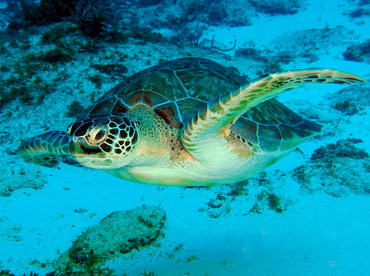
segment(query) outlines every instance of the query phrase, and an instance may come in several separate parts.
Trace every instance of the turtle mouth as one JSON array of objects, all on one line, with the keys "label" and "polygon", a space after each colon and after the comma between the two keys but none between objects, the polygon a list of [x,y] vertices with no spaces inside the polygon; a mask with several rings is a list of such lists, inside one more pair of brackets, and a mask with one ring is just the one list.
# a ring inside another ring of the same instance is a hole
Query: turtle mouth
[{"label": "turtle mouth", "polygon": [[70,142],[70,152],[75,156],[80,156],[93,155],[97,156],[101,154],[102,152],[102,150],[97,146],[92,146],[88,144],[86,140],[82,137],[78,137],[74,136],[76,137],[71,137]]},{"label": "turtle mouth", "polygon": [[76,157],[88,157],[92,158],[92,157],[101,159],[106,158],[118,158],[119,156],[114,155],[109,152],[104,151],[99,145],[91,145],[86,141],[84,137],[72,137],[70,140],[70,146],[69,144],[71,154]]},{"label": "turtle mouth", "polygon": [[87,147],[81,144],[80,147],[81,151],[83,152],[87,155],[97,155],[102,152],[101,151],[99,148],[97,148]]},{"label": "turtle mouth", "polygon": [[89,145],[83,137],[73,137],[70,141],[70,150],[71,154],[78,162],[87,167],[104,169],[110,166],[114,163],[114,157],[108,156],[105,152],[101,150],[99,146]]}]

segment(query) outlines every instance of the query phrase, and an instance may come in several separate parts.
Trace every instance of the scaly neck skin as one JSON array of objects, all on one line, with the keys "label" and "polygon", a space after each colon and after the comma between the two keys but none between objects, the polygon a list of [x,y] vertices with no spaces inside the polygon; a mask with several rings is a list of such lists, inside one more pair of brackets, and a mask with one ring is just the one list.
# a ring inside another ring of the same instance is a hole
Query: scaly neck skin
[{"label": "scaly neck skin", "polygon": [[162,167],[165,162],[169,162],[170,156],[170,146],[169,137],[172,130],[168,126],[153,110],[142,104],[138,104],[132,108],[129,113],[134,115],[133,121],[139,136],[138,143],[135,149],[131,154],[134,156],[128,167],[141,166],[155,166],[157,165]]}]

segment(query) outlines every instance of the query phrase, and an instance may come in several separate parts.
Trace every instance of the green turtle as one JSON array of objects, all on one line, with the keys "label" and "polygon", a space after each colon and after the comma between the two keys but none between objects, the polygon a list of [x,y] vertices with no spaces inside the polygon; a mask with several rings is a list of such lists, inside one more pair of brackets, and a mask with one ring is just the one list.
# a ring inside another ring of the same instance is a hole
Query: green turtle
[{"label": "green turtle", "polygon": [[314,122],[302,118],[274,98],[279,94],[306,84],[350,84],[364,81],[363,79],[351,74],[329,69],[312,69],[291,71],[267,75],[249,82],[233,70],[206,59],[196,58],[182,58],[157,65],[135,74],[111,89],[94,104],[84,112],[76,122],[69,126],[68,131],[51,131],[29,139],[23,142],[17,151],[20,156],[36,164],[48,167],[56,167],[59,163],[61,156],[68,155],[86,167],[100,169],[118,178],[141,183],[160,185],[214,185],[244,180],[261,171],[296,149],[299,144],[320,132],[321,126]]}]

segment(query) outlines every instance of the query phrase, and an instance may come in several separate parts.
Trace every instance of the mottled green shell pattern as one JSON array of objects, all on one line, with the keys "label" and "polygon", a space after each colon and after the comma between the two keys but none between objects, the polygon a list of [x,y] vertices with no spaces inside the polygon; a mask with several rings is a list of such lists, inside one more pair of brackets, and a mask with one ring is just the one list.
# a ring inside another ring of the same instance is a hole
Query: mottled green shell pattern
[{"label": "mottled green shell pattern", "polygon": [[[244,78],[238,75],[233,69],[225,67],[209,60],[197,58],[184,58],[173,61],[166,62],[142,71],[132,76],[109,91],[81,116],[81,119],[102,114],[121,112],[127,112],[137,103],[143,103],[149,106],[174,129],[180,129],[200,110],[210,102],[218,98],[223,94],[236,89],[249,82]],[[320,132],[321,126],[308,120],[304,119],[286,107],[275,99],[270,99],[248,110],[230,129],[241,138],[258,145],[263,151],[273,151],[281,149],[292,147],[292,143],[301,143],[300,138],[306,138]]]}]

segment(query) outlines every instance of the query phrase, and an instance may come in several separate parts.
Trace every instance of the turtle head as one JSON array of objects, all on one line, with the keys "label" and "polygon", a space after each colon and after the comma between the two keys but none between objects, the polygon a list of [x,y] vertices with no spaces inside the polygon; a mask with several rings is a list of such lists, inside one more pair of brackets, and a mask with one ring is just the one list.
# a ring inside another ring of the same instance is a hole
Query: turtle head
[{"label": "turtle head", "polygon": [[134,124],[128,115],[124,115],[116,116],[109,114],[107,115],[102,115],[81,120],[74,123],[68,128],[68,134],[70,137],[70,150],[71,154],[78,162],[87,167],[103,169],[109,169],[121,167],[130,163],[130,154],[136,147],[138,139],[138,134]]}]

